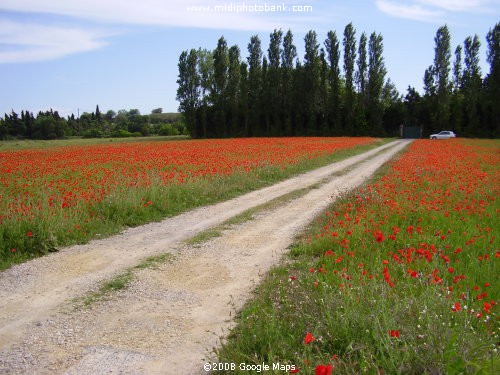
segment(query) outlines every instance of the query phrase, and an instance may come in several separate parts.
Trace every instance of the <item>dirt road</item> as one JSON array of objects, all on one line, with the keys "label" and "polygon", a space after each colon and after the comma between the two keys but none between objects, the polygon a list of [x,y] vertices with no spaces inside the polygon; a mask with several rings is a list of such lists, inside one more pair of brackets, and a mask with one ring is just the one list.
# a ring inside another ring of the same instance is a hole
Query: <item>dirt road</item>
[{"label": "dirt road", "polygon": [[[0,273],[0,373],[27,374],[204,374],[203,365],[220,338],[231,328],[233,315],[244,303],[270,267],[277,262],[298,233],[339,194],[360,184],[385,162],[407,145],[408,141],[399,140],[365,153],[219,204],[197,209],[164,221],[130,229],[116,236],[65,249],[57,253],[22,264]],[[139,263],[144,258],[165,253],[173,253],[173,259],[155,266],[134,271],[134,277],[129,287],[114,293],[107,299],[76,309],[74,300],[96,289],[100,283]],[[223,235],[196,246],[188,246],[183,242],[196,234],[215,226],[240,213],[296,190],[316,186],[303,196],[258,214],[254,219],[225,230]]]}]

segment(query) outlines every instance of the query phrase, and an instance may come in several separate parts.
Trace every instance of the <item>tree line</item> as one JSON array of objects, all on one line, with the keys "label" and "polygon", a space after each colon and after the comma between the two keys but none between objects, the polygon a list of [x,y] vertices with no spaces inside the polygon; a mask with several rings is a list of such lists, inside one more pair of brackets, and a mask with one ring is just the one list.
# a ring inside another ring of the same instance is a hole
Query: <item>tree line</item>
[{"label": "tree line", "polygon": [[150,115],[141,115],[139,109],[121,110],[117,113],[112,110],[102,113],[97,104],[95,112],[85,112],[77,118],[72,114],[66,118],[59,115],[58,111],[39,111],[36,117],[29,111],[21,111],[20,115],[13,111],[0,119],[0,139],[55,139],[76,136],[91,138],[110,137],[124,137],[158,135],[173,135],[188,134],[180,115],[176,113],[163,113],[161,108],[154,109]]},{"label": "tree line", "polygon": [[455,48],[452,60],[451,39],[449,30],[446,25],[439,28],[434,39],[435,45],[434,49],[435,55],[433,63],[425,71],[423,79],[424,87],[424,94],[420,95],[414,88],[409,87],[405,99],[406,109],[406,120],[407,124],[422,126],[427,134],[442,130],[454,130],[459,136],[474,137],[500,137],[500,131],[500,64],[500,23],[498,23],[486,34],[487,50],[487,61],[491,68],[483,79],[482,75],[479,56],[481,44],[479,35],[469,36]]},{"label": "tree line", "polygon": [[435,131],[446,129],[454,130],[460,135],[482,137],[499,136],[499,106],[495,104],[499,97],[500,23],[487,34],[489,73],[483,80],[479,64],[479,52],[480,42],[478,36],[468,37],[455,51],[455,59],[451,68],[450,34],[447,26],[440,27],[436,33],[434,62],[424,73],[424,95],[409,86],[406,95],[401,95],[387,75],[383,53],[383,36],[374,32],[368,35],[364,31],[357,40],[355,27],[350,23],[345,28],[341,37],[331,30],[321,46],[315,31],[309,31],[304,38],[305,52],[303,60],[299,59],[291,31],[274,30],[270,35],[267,55],[263,52],[259,35],[253,35],[247,45],[248,57],[243,61],[238,45],[229,47],[223,35],[218,41],[217,46],[213,51],[199,48],[183,51],[179,58],[177,99],[192,137],[295,136],[304,135],[345,136],[398,136],[401,125],[421,127],[424,137]]}]

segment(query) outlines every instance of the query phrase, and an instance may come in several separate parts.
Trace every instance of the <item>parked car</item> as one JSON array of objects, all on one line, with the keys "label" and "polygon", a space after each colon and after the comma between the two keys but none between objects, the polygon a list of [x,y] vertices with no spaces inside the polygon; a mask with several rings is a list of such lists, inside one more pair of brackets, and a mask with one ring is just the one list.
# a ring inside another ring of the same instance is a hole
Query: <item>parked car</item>
[{"label": "parked car", "polygon": [[432,134],[430,135],[430,139],[444,139],[455,138],[456,136],[456,134],[452,131],[442,131],[436,134]]}]

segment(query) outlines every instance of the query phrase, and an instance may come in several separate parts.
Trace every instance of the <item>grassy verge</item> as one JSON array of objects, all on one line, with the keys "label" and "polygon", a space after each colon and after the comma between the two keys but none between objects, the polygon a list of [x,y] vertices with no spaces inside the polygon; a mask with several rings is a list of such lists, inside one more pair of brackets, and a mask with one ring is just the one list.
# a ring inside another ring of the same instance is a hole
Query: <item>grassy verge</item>
[{"label": "grassy verge", "polygon": [[477,141],[462,143],[458,140],[441,144],[439,149],[428,141],[418,141],[401,157],[385,166],[370,183],[337,201],[292,247],[289,259],[282,265],[272,270],[263,284],[256,290],[254,299],[239,313],[236,326],[223,346],[216,353],[220,362],[255,364],[281,363],[298,366],[300,374],[329,373],[326,365],[332,365],[333,374],[493,374],[499,367],[498,275],[500,270],[500,243],[492,228],[499,228],[499,154],[491,152],[492,144],[498,151],[499,141]]},{"label": "grassy verge", "polygon": [[247,172],[239,172],[226,176],[214,176],[165,185],[161,183],[153,183],[147,187],[121,189],[90,206],[85,202],[77,202],[70,210],[62,208],[57,210],[52,207],[39,206],[39,202],[45,200],[34,191],[32,196],[23,197],[22,204],[18,209],[22,213],[25,207],[36,207],[36,210],[31,210],[27,219],[23,218],[3,219],[0,226],[0,270],[69,245],[86,242],[97,237],[103,237],[115,234],[126,227],[135,226],[178,214],[193,208],[225,200],[277,182],[292,176],[363,152],[393,140],[391,139],[380,139],[368,145],[338,151],[332,154],[312,159],[307,159],[295,165],[291,165],[285,169],[278,166],[266,166]]},{"label": "grassy verge", "polygon": [[172,261],[173,255],[169,253],[162,254],[146,258],[137,265],[128,269],[109,280],[104,281],[100,286],[97,291],[91,292],[84,296],[75,300],[73,305],[77,308],[81,306],[87,307],[96,303],[110,296],[114,292],[126,289],[133,280],[135,275],[134,272],[138,270],[157,267],[160,264],[167,262]]}]

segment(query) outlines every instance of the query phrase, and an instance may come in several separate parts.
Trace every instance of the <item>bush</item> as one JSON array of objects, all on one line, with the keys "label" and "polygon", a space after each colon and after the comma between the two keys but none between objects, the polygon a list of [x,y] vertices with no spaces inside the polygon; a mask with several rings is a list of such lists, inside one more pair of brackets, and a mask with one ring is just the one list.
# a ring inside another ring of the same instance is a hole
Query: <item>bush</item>
[{"label": "bush", "polygon": [[100,129],[92,128],[87,130],[86,130],[83,132],[82,133],[83,138],[102,138],[104,134],[103,133]]},{"label": "bush", "polygon": [[112,131],[111,137],[121,138],[125,138],[134,136],[134,134],[128,131],[123,129],[120,129],[113,132]]},{"label": "bush", "polygon": [[158,134],[162,136],[172,136],[181,134],[177,128],[170,124],[163,124],[159,130]]}]

